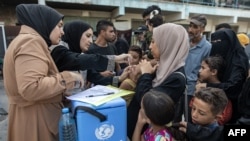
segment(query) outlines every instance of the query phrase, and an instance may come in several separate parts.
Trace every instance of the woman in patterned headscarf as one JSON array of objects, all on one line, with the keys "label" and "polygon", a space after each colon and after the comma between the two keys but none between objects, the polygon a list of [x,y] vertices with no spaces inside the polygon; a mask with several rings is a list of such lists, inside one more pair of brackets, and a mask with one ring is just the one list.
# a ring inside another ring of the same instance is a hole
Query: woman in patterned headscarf
[{"label": "woman in patterned headscarf", "polygon": [[140,63],[141,67],[141,71],[142,75],[140,77],[137,82],[136,91],[134,96],[128,108],[128,115],[127,120],[128,124],[128,136],[130,139],[133,133],[140,107],[141,100],[144,94],[151,89],[157,90],[169,95],[175,103],[176,103],[184,92],[185,88],[186,82],[184,71],[185,60],[188,54],[189,44],[187,30],[180,25],[169,23],[167,23],[156,27],[153,30],[153,36],[150,46],[150,48],[154,57],[158,61],[158,65],[154,66],[151,65],[150,62],[145,61],[145,60]]},{"label": "woman in patterned headscarf", "polygon": [[50,54],[48,46],[58,44],[63,33],[62,27],[63,25],[63,15],[51,8],[47,6],[35,4],[21,4],[16,7],[16,10],[18,25],[21,25],[21,29],[17,37],[10,44],[6,52],[4,60],[4,85],[9,102],[8,131],[8,141],[58,141],[58,124],[61,113],[61,110],[63,106],[62,102],[62,98],[66,95],[65,91],[73,89],[76,82],[80,82],[81,86],[83,84],[83,80],[80,74],[66,71],[59,73]]}]

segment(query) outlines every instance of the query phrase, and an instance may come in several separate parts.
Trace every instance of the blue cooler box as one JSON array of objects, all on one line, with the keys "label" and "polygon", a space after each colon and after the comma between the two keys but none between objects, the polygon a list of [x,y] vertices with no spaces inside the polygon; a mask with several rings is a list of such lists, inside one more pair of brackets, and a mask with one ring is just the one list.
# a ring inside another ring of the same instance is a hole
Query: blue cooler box
[{"label": "blue cooler box", "polygon": [[[126,108],[126,104],[125,100],[121,98],[117,98],[104,104],[97,107],[87,103],[76,101],[72,101],[72,109],[75,113],[77,129],[78,139],[78,141],[126,141],[127,139],[127,129]],[[104,117],[101,118],[92,113],[93,111],[97,112],[97,115],[101,113]],[[83,109],[81,108],[82,106],[86,108],[87,106],[87,109]]]}]

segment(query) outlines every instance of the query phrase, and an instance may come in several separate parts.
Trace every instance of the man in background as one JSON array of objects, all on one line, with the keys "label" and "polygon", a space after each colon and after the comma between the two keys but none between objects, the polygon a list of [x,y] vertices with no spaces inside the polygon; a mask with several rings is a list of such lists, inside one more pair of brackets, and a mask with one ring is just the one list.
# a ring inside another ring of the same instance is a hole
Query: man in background
[{"label": "man in background", "polygon": [[[110,55],[118,55],[116,47],[110,42],[113,42],[115,38],[115,32],[113,23],[109,21],[105,20],[99,20],[96,26],[97,33],[97,37],[94,43],[90,46],[88,51],[85,53],[89,54],[93,54]],[[110,66],[107,70],[88,70],[87,74],[87,78],[92,84],[97,85],[108,85],[112,82],[113,83],[118,83],[118,77],[114,76],[117,74],[115,73],[120,71],[120,65],[116,63],[114,66]],[[115,86],[118,84],[114,84]]]},{"label": "man in background", "polygon": [[134,31],[134,35],[135,34],[137,38],[136,39],[137,43],[136,41],[136,45],[139,45],[141,48],[144,54],[146,51],[147,49],[148,51],[148,48],[145,38],[146,33],[148,30],[147,26],[143,25],[142,25],[138,27],[137,30]]},{"label": "man in background", "polygon": [[[185,71],[187,82],[187,90],[186,92],[187,96],[185,100],[185,95],[182,96],[177,106],[176,116],[174,120],[176,122],[181,122],[183,113],[185,113],[185,117],[186,121],[192,122],[191,119],[191,109],[189,106],[189,104],[194,95],[196,84],[197,83],[199,70],[201,66],[202,60],[203,60],[209,56],[211,48],[211,43],[207,41],[206,37],[203,34],[204,31],[207,24],[207,20],[205,16],[203,15],[198,15],[191,17],[188,29],[188,31],[190,43],[189,53],[185,64]],[[184,107],[188,107],[189,108],[184,110]]]},{"label": "man in background", "polygon": [[160,7],[156,5],[150,5],[152,6],[148,6],[143,12],[142,15],[143,21],[144,19],[145,24],[149,30],[146,32],[145,37],[146,48],[145,51],[144,55],[145,53],[144,58],[151,59],[149,60],[153,59],[153,57],[150,50],[149,51],[149,46],[151,42],[152,36],[152,34],[153,28],[158,26],[162,24],[163,22],[162,11]]},{"label": "man in background", "polygon": [[[117,52],[117,56],[118,55],[125,53],[128,53],[129,47],[130,47],[128,42],[124,37],[120,37],[118,34],[118,30],[117,32],[116,28],[114,28],[115,34],[115,38],[113,42],[112,43],[116,48]],[[121,63],[123,64],[120,64],[121,69],[123,69],[128,65],[125,63]]]},{"label": "man in background", "polygon": [[152,5],[150,6],[149,6],[143,11],[142,16],[143,20],[145,21],[145,25],[148,26],[148,22],[150,19],[150,13],[155,10],[157,10],[158,14],[162,15],[161,14],[161,12],[162,12],[160,7],[159,7],[156,5]]}]

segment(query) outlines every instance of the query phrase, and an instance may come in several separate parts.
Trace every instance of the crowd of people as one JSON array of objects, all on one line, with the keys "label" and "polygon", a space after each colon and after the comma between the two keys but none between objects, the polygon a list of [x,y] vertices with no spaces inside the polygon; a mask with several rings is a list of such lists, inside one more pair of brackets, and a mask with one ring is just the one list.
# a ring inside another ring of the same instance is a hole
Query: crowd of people
[{"label": "crowd of people", "polygon": [[249,44],[249,38],[243,33],[235,33],[227,23],[223,23],[217,26],[215,31],[211,36],[211,41],[207,40],[203,33],[207,24],[207,18],[203,15],[192,16],[187,30],[181,25],[173,23],[164,23],[162,12],[158,6],[154,5],[147,7],[141,15],[146,24],[136,31],[144,40],[138,45],[130,45],[123,39],[118,38],[114,24],[107,20],[101,20],[97,22],[96,27],[97,39],[93,41],[94,32],[92,26],[81,20],[74,20],[64,24],[63,20],[64,16],[54,9],[44,5],[32,4],[21,4],[16,7],[17,22],[21,29],[18,35],[10,44],[6,52],[3,65],[4,85],[9,101],[8,141],[58,141],[58,124],[62,108],[67,105],[65,97],[73,94],[70,90],[77,88],[84,90],[97,85],[110,85],[135,92],[129,101],[127,108],[127,137],[132,141],[176,140],[185,141],[223,141],[223,126],[241,124],[250,125],[250,91],[249,62],[244,47]]}]

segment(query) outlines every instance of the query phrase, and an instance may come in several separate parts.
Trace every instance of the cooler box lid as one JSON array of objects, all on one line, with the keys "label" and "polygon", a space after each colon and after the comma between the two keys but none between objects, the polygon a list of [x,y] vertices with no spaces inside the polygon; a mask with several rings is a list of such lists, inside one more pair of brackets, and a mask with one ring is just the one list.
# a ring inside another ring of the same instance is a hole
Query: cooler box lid
[{"label": "cooler box lid", "polygon": [[[72,100],[72,109],[74,109],[79,106],[85,106],[93,109],[96,110],[106,109],[111,108],[123,107],[127,105],[126,104],[125,100],[119,97],[119,98],[114,99],[103,104],[99,106],[95,106],[91,104],[79,101],[76,101]],[[82,110],[78,110],[75,112],[80,113],[84,113],[86,112]]]}]

